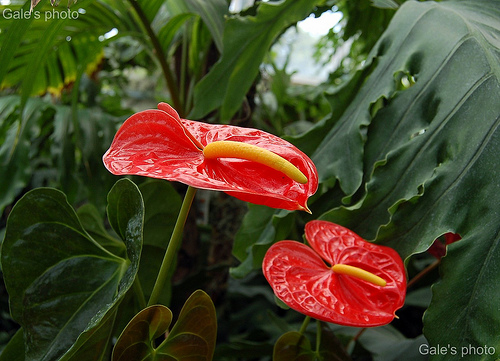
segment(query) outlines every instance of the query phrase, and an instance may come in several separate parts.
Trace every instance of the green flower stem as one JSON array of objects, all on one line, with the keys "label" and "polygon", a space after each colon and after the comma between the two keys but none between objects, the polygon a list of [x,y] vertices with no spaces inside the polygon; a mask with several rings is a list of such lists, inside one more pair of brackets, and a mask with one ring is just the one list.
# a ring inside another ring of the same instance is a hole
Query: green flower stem
[{"label": "green flower stem", "polygon": [[321,341],[322,329],[321,321],[317,320],[316,321],[317,326],[316,341],[316,350],[315,350],[317,354],[319,354]]},{"label": "green flower stem", "polygon": [[168,276],[169,272],[181,243],[182,239],[184,226],[190,209],[197,190],[196,188],[189,186],[186,192],[176,223],[169,242],[152,292],[148,304],[150,306],[158,302],[159,297]]},{"label": "green flower stem", "polygon": [[306,316],[303,322],[299,331],[300,334],[303,336],[310,322],[311,318],[310,316]]}]

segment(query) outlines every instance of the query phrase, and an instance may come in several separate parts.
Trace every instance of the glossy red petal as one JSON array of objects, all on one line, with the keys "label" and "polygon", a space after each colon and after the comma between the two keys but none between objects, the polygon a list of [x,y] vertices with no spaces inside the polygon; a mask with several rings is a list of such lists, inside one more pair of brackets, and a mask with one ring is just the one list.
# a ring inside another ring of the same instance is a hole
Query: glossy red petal
[{"label": "glossy red petal", "polygon": [[[263,262],[263,272],[278,298],[293,309],[314,318],[329,322],[350,326],[365,327],[384,325],[393,320],[395,311],[403,305],[406,288],[405,270],[401,259],[395,251],[389,248],[368,243],[352,232],[332,223],[320,221],[311,221],[306,226],[306,238],[316,245],[314,250],[304,244],[293,241],[281,241],[272,246],[267,252]],[[385,279],[388,283],[384,288],[351,276],[337,274],[328,267],[337,263],[347,264],[364,269]],[[324,259],[330,264],[325,264]]]},{"label": "glossy red petal", "polygon": [[[255,129],[224,125],[203,123],[182,119],[183,125],[204,145],[216,141],[224,140],[241,142],[255,145],[273,152],[286,159],[304,173],[308,179],[307,184],[301,184],[289,178],[282,173],[263,165],[246,160],[227,158],[220,158],[216,160],[206,160],[203,171],[212,179],[214,188],[225,192],[242,200],[257,204],[262,204],[270,207],[293,210],[298,209],[307,209],[307,199],[316,192],[318,185],[318,175],[314,164],[310,158],[290,143],[274,135]],[[214,183],[219,180],[219,184]]]},{"label": "glossy red petal", "polygon": [[187,131],[180,121],[170,114],[159,110],[146,110],[133,115],[125,121],[116,134],[110,147],[103,157],[104,164],[111,173],[118,175],[132,174],[177,181],[192,185],[197,182],[200,175],[196,167],[204,161],[202,152],[193,142],[187,134]]},{"label": "glossy red petal", "polygon": [[397,252],[392,248],[367,242],[358,235],[345,227],[326,221],[310,221],[305,228],[305,236],[311,246],[329,265],[344,264],[358,267],[374,274],[384,279],[388,284],[384,287],[380,287],[354,277],[345,275],[337,275],[342,286],[338,292],[343,293],[346,298],[359,305],[358,312],[362,312],[370,318],[370,322],[390,322],[394,316],[394,312],[403,306],[406,292],[406,275],[403,261]]},{"label": "glossy red petal", "polygon": [[[199,188],[223,191],[245,201],[272,207],[292,210],[299,209],[307,209],[307,200],[318,188],[318,177],[314,164],[306,155],[289,143],[273,135],[254,129],[225,125],[215,125],[177,118],[177,113],[165,103],[161,103],[158,110],[153,110],[137,113],[127,120],[117,133],[110,148],[103,158],[106,166],[113,174],[134,174],[177,181]],[[285,158],[302,171],[308,178],[308,183],[304,184],[297,183],[279,172],[261,164],[245,160],[226,158],[205,160],[199,147],[217,140],[228,140],[244,142],[265,148]]]},{"label": "glossy red petal", "polygon": [[338,321],[336,315],[340,315],[344,306],[340,304],[336,295],[334,274],[311,248],[301,243],[294,241],[280,241],[271,246],[267,252],[263,261],[263,273],[278,298],[293,309],[304,314],[324,321],[333,322]]}]

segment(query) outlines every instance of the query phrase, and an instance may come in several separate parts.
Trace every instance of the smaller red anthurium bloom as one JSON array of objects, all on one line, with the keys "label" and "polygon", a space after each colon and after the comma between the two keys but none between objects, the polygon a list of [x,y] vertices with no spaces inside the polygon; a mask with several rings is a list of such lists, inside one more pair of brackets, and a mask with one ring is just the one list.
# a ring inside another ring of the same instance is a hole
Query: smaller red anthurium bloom
[{"label": "smaller red anthurium bloom", "polygon": [[277,297],[292,309],[319,320],[353,327],[370,327],[388,324],[394,319],[396,310],[403,306],[406,292],[406,274],[402,259],[396,251],[391,248],[374,244],[366,241],[352,231],[336,224],[325,221],[311,221],[305,225],[305,236],[311,247],[296,241],[281,241],[276,243],[267,251],[263,263],[263,272]]},{"label": "smaller red anthurium bloom", "polygon": [[118,175],[132,174],[181,182],[196,188],[223,191],[242,200],[271,207],[292,210],[307,210],[307,199],[316,192],[318,185],[318,177],[316,169],[309,157],[287,141],[268,133],[255,129],[227,125],[211,124],[182,119],[172,107],[165,103],[160,103],[157,110],[148,110],[137,113],[128,118],[118,131],[109,149],[103,157],[104,164],[111,173]]}]

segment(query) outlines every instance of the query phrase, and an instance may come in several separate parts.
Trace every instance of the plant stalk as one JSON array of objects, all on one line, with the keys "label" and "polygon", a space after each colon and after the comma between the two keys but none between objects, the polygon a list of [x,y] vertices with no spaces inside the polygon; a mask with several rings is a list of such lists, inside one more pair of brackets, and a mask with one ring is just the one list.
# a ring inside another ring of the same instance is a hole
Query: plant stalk
[{"label": "plant stalk", "polygon": [[316,348],[315,352],[319,355],[321,342],[322,332],[322,328],[321,321],[317,320],[316,321],[317,330],[316,337]]},{"label": "plant stalk", "polygon": [[300,334],[303,336],[310,322],[311,318],[310,316],[306,316],[303,322],[299,331]]},{"label": "plant stalk", "polygon": [[176,223],[169,242],[152,292],[148,304],[150,306],[157,303],[176,255],[181,243],[183,234],[184,226],[190,209],[197,190],[195,187],[188,186]]}]

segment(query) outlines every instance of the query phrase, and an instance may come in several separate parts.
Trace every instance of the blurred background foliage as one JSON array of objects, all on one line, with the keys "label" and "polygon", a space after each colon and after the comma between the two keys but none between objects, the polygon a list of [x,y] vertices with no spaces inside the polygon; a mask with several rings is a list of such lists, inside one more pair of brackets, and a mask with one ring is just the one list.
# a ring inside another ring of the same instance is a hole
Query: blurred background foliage
[{"label": "blurred background foliage", "polygon": [[[470,101],[492,109],[490,113],[483,112],[485,141],[469,151],[485,156],[499,147],[495,135],[498,113],[491,102],[498,94],[498,51],[499,5],[493,1],[482,0],[483,13],[466,1],[428,2],[393,0],[288,0],[284,1],[222,0],[81,0],[53,7],[48,0],[41,0],[30,15],[30,1],[1,1],[0,32],[0,199],[0,240],[13,205],[27,190],[49,186],[63,191],[75,208],[82,207],[81,214],[104,219],[107,194],[118,178],[106,171],[101,160],[119,125],[134,112],[155,107],[159,101],[169,102],[184,118],[258,128],[289,139],[310,155],[317,164],[321,182],[317,195],[311,201],[312,216],[245,204],[222,193],[199,191],[171,285],[161,299],[176,312],[195,288],[207,290],[217,307],[219,331],[215,360],[270,360],[274,343],[285,332],[299,330],[303,316],[279,307],[260,272],[261,259],[271,243],[285,238],[301,240],[305,221],[322,217],[353,228],[368,239],[392,245],[406,260],[410,279],[434,263],[436,259],[424,251],[445,232],[473,233],[487,222],[486,230],[478,235],[487,247],[498,240],[498,216],[473,225],[461,218],[451,221],[456,197],[439,213],[435,200],[450,192],[452,185],[426,201],[424,188],[443,181],[469,179],[460,163],[441,177],[439,165],[467,152],[447,141],[453,136],[462,145],[467,141],[455,131],[440,133],[457,113],[463,125],[473,120],[459,104]],[[354,360],[371,360],[428,359],[417,350],[426,340],[422,333],[422,316],[433,298],[430,286],[440,278],[434,267],[409,290],[406,304],[393,324],[364,331],[332,325],[325,326],[324,335],[336,335]],[[151,236],[146,236],[144,252],[153,259],[149,269],[142,268],[146,294],[149,281],[159,266],[162,245],[153,235],[171,230],[173,214],[152,196],[161,193],[178,206],[185,187],[174,183],[171,187],[132,176],[150,203],[151,220],[163,214],[166,225],[150,222]],[[468,50],[487,55],[476,62],[490,68],[462,81],[463,94],[453,82],[443,91],[439,85],[470,70],[468,61],[455,55],[466,41],[462,39],[476,39],[479,45]],[[4,347],[18,327],[9,315],[8,296],[3,285],[0,289],[0,347]],[[429,169],[399,162],[406,159],[405,148],[422,149],[415,142],[437,134],[436,147],[424,152]],[[420,217],[426,211],[415,212],[421,202],[427,211],[432,203],[434,226],[417,237],[409,231],[416,224],[401,218],[409,211]],[[442,335],[447,327],[445,323],[429,333],[432,342],[471,342],[468,334],[456,339]],[[439,54],[429,33],[434,31],[456,48]],[[498,190],[498,182],[480,177],[458,190],[471,192],[472,184],[489,184],[487,191]],[[412,176],[416,183],[399,187],[394,180]],[[452,276],[450,285],[440,291],[449,295],[460,281]],[[443,320],[430,310],[429,330]],[[475,92],[491,78],[490,95]],[[318,33],[307,26],[313,21],[326,27]],[[451,16],[452,11],[460,13],[469,30]],[[494,342],[479,331],[474,342]],[[409,234],[414,238],[406,246],[396,242]],[[437,27],[424,32],[421,18]],[[477,206],[489,211],[496,198]],[[434,12],[444,16],[443,25],[431,17]],[[484,168],[499,169],[491,158]],[[439,310],[450,299],[445,297],[435,308]],[[452,66],[448,78],[440,73]],[[450,101],[449,113],[440,115]],[[465,301],[474,296],[464,290]],[[399,112],[406,110],[417,118]],[[314,335],[312,324],[307,334]]]}]

